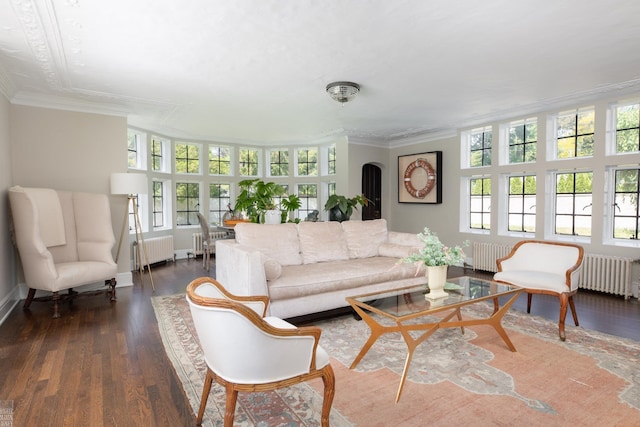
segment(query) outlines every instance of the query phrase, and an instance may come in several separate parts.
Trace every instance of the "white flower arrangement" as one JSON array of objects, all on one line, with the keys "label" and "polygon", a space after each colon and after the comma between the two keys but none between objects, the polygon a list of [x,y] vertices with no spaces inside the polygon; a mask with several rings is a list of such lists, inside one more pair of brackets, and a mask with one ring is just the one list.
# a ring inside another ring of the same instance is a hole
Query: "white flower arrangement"
[{"label": "white flower arrangement", "polygon": [[[417,252],[402,259],[404,263],[418,263],[418,270],[423,266],[433,266],[458,265],[464,262],[465,254],[461,246],[449,247],[444,245],[437,236],[437,235],[425,226],[424,231],[416,235],[424,244],[422,248]],[[468,246],[469,242],[465,241],[462,246]]]}]

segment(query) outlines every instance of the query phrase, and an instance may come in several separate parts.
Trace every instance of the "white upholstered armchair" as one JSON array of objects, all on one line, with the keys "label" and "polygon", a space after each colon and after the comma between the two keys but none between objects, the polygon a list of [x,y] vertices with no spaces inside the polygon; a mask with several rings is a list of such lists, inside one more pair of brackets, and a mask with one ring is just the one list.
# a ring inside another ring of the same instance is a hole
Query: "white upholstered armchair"
[{"label": "white upholstered armchair", "polygon": [[546,294],[559,298],[560,308],[558,327],[560,340],[565,341],[565,320],[568,308],[570,307],[575,325],[579,325],[578,318],[573,297],[577,293],[584,252],[583,247],[577,244],[531,240],[522,240],[515,245],[508,256],[497,260],[498,271],[494,276],[494,280],[519,286],[523,288],[527,294],[527,312],[530,313],[532,294]]},{"label": "white upholstered armchair", "polygon": [[198,337],[208,368],[196,424],[201,424],[213,380],[225,387],[227,394],[224,425],[230,427],[233,423],[238,391],[249,392],[264,391],[288,386],[315,378],[322,378],[324,383],[324,398],[321,419],[322,426],[329,426],[329,416],[335,389],[335,377],[327,354],[318,344],[322,330],[316,327],[296,327],[283,320],[273,317],[264,317],[269,299],[263,296],[244,297],[231,295],[215,279],[205,277],[193,280],[187,287],[187,296]]},{"label": "white upholstered armchair", "polygon": [[109,201],[106,195],[89,193],[60,191],[42,188],[25,188],[17,186],[9,189],[9,198],[12,214],[15,238],[29,292],[23,308],[28,308],[34,299],[36,290],[51,291],[54,304],[54,318],[60,317],[59,310],[60,291],[69,290],[69,295],[74,287],[103,281],[110,286],[111,301],[115,301],[116,297],[115,293],[117,266],[113,259],[111,250],[115,242],[111,220]]}]

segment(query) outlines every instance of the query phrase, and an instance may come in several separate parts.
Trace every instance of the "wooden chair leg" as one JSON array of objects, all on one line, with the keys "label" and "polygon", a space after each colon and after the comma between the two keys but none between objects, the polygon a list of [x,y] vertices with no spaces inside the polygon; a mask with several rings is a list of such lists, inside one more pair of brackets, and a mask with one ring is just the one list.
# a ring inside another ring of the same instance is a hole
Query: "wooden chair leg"
[{"label": "wooden chair leg", "polygon": [[321,418],[321,423],[322,427],[329,427],[329,420],[331,408],[335,392],[335,377],[334,372],[330,364],[328,364],[322,369],[323,373],[322,377],[324,385],[324,395],[322,411]]},{"label": "wooden chair leg", "polygon": [[530,313],[531,307],[532,298],[532,294],[531,293],[527,293],[527,313]]},{"label": "wooden chair leg", "polygon": [[569,298],[566,293],[561,293],[559,296],[560,303],[559,326],[559,336],[561,341],[566,341],[565,328],[565,320],[567,312]]},{"label": "wooden chair leg", "polygon": [[29,288],[28,295],[23,306],[23,309],[28,309],[35,296],[35,294],[36,290],[32,288]]},{"label": "wooden chair leg", "polygon": [[57,292],[53,292],[52,297],[54,305],[54,311],[53,318],[58,318],[60,317],[59,308],[59,304],[60,296],[58,292],[56,291]]},{"label": "wooden chair leg", "polygon": [[201,426],[204,413],[209,395],[212,384],[213,379],[213,375],[210,369],[208,369],[205,380],[202,393],[201,402],[198,413],[196,423],[197,426]]},{"label": "wooden chair leg", "polygon": [[226,386],[226,402],[224,420],[224,427],[233,427],[233,424],[237,399],[238,391],[233,388],[233,384],[227,383]]},{"label": "wooden chair leg", "polygon": [[575,325],[578,326],[579,326],[578,318],[574,302],[573,295],[572,295],[568,297],[569,306],[571,310]]},{"label": "wooden chair leg", "polygon": [[115,278],[111,278],[110,280],[105,280],[105,285],[106,285],[110,286],[111,290],[110,291],[110,301],[112,301],[112,302],[117,300],[116,293],[116,285],[117,283]]}]

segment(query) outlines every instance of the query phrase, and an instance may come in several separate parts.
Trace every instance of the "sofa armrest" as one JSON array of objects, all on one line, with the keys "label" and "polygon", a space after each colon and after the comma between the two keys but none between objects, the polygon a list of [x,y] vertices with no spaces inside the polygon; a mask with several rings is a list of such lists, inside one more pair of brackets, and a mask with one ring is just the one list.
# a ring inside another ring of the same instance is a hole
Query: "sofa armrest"
[{"label": "sofa armrest", "polygon": [[235,295],[242,296],[247,296],[260,295],[269,296],[264,265],[264,259],[261,252],[251,246],[238,244],[235,240],[218,240],[215,242],[216,252],[216,280],[222,284],[227,291]]}]

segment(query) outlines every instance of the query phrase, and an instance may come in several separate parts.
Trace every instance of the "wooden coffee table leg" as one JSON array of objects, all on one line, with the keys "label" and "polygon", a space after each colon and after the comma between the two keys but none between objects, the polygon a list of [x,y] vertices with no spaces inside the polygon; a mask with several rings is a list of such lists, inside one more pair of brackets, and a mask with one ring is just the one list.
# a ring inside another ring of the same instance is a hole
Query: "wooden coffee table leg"
[{"label": "wooden coffee table leg", "polygon": [[512,343],[503,327],[501,323],[502,319],[508,310],[511,306],[517,299],[520,293],[521,292],[516,292],[509,300],[488,319],[487,318],[487,323],[491,325],[502,338],[503,340],[512,352],[516,352],[515,346]]},{"label": "wooden coffee table leg", "polygon": [[381,335],[388,332],[398,331],[398,328],[394,327],[385,327],[376,322],[368,313],[356,305],[352,305],[352,307],[356,312],[369,327],[371,334],[370,336],[352,363],[349,369],[354,369]]}]

